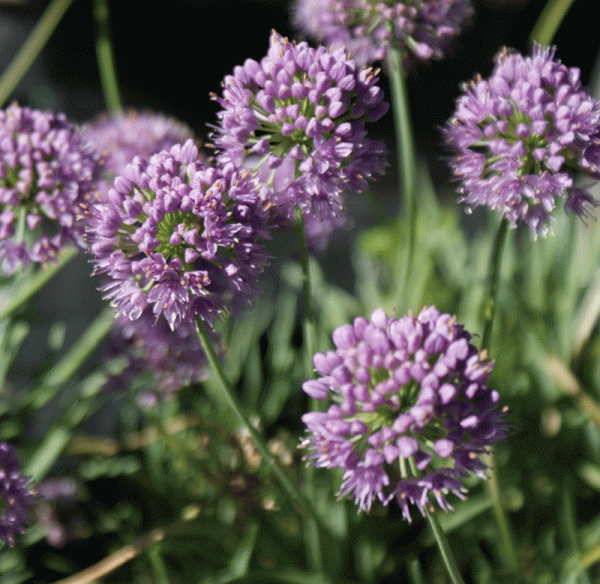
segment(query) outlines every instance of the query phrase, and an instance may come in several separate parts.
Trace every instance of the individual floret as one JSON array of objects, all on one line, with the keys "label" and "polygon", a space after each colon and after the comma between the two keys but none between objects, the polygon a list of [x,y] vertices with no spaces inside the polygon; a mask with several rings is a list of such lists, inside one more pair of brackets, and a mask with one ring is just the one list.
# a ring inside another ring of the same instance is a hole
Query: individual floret
[{"label": "individual floret", "polygon": [[530,58],[504,49],[497,57],[496,66],[488,79],[477,78],[465,87],[465,92],[458,100],[455,114],[445,128],[446,141],[454,152],[451,163],[454,174],[461,182],[461,201],[466,203],[468,209],[482,205],[498,211],[514,226],[522,222],[527,224],[533,235],[546,235],[551,226],[552,213],[559,200],[563,202],[565,210],[575,212],[584,219],[590,208],[598,204],[590,194],[574,186],[574,172],[596,179],[600,178],[600,104],[581,85],[579,68],[567,67],[554,57],[555,49],[536,45]]},{"label": "individual floret", "polygon": [[395,497],[406,520],[411,521],[409,502],[423,514],[431,505],[431,495],[443,510],[453,509],[446,497],[449,492],[464,500],[466,490],[462,481],[470,472],[484,478],[486,467],[479,457],[507,435],[504,410],[498,409],[499,393],[487,388],[487,378],[494,364],[470,343],[471,336],[450,314],[441,314],[433,307],[425,307],[416,318],[411,313],[399,319],[388,317],[382,309],[375,310],[370,319],[356,318],[353,324],[339,327],[332,333],[335,350],[315,354],[313,363],[320,377],[303,383],[303,389],[308,395],[329,405],[328,410],[307,413],[302,418],[309,431],[301,446],[311,451],[307,457],[316,467],[341,468],[344,472],[339,496],[352,496],[361,511],[369,511],[375,498],[386,506]]}]

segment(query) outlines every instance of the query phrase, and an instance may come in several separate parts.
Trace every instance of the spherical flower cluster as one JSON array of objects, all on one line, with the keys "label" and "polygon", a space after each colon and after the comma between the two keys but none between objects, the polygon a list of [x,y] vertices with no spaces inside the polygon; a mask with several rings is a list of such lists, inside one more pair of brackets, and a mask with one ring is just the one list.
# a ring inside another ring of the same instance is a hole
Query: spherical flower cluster
[{"label": "spherical flower cluster", "polygon": [[581,172],[596,179],[600,177],[600,104],[581,86],[579,69],[567,67],[554,57],[555,49],[536,45],[530,58],[504,50],[497,56],[497,65],[488,79],[478,78],[465,87],[465,92],[458,100],[455,114],[445,128],[445,139],[455,152],[451,162],[454,174],[461,182],[462,201],[470,207],[485,205],[500,212],[513,226],[521,222],[526,223],[534,236],[548,232],[557,200],[565,200],[565,210],[571,210],[584,217],[589,207],[598,204],[586,191],[574,187],[573,172]]},{"label": "spherical flower cluster", "polygon": [[332,50],[321,47],[314,49],[303,43],[290,42],[273,31],[267,55],[259,63],[249,58],[224,79],[222,97],[213,96],[223,109],[218,115],[220,122],[214,137],[214,144],[220,152],[217,160],[224,164],[230,163],[251,168],[261,196],[280,224],[290,224],[294,221],[296,205],[306,215],[326,224],[340,222],[337,218],[342,211],[342,193],[348,191],[361,192],[367,188],[367,179],[383,172],[385,149],[382,143],[366,138],[365,122],[379,119],[388,109],[373,69],[359,69],[343,48]]},{"label": "spherical flower cluster", "polygon": [[3,510],[0,516],[0,539],[10,546],[14,545],[15,535],[23,533],[27,524],[27,516],[34,497],[28,478],[22,476],[18,460],[14,448],[8,443],[0,442],[0,506]]},{"label": "spherical flower cluster", "polygon": [[[134,377],[143,376],[144,380],[150,378],[149,383],[145,383],[145,391],[169,399],[181,388],[192,383],[198,383],[206,379],[208,375],[206,359],[196,334],[194,323],[190,321],[184,321],[174,330],[170,329],[165,319],[156,320],[149,307],[144,310],[139,318],[132,320],[122,315],[118,315],[114,327],[114,349],[129,357],[129,367],[118,377],[123,381],[117,385],[121,387],[132,385],[128,382]],[[117,380],[112,379],[110,385],[115,387]]]},{"label": "spherical flower cluster", "polygon": [[90,527],[86,525],[85,518],[81,503],[81,496],[78,482],[72,477],[58,477],[45,480],[37,486],[39,496],[33,509],[36,520],[44,527],[46,542],[51,546],[58,549],[64,548],[67,543],[83,539],[90,531]]},{"label": "spherical flower cluster", "polygon": [[169,150],[172,146],[183,143],[187,140],[194,137],[191,129],[181,122],[163,115],[151,112],[138,112],[132,111],[110,115],[102,115],[92,123],[83,126],[82,131],[83,136],[93,144],[102,157],[103,167],[103,180],[98,184],[102,194],[105,195],[115,179],[136,156],[147,158],[164,150]]},{"label": "spherical flower cluster", "polygon": [[157,320],[163,314],[171,329],[198,316],[210,326],[218,312],[246,305],[257,284],[258,276],[266,263],[266,257],[259,240],[264,236],[264,220],[252,186],[245,172],[238,172],[231,165],[223,167],[209,167],[199,160],[197,147],[191,139],[182,146],[177,145],[148,159],[136,158],[115,181],[107,196],[107,201],[94,206],[94,217],[89,226],[90,247],[94,257],[95,272],[107,275],[110,281],[101,288],[118,312],[131,319],[139,318],[146,307],[151,306]]},{"label": "spherical flower cluster", "polygon": [[19,267],[34,262],[51,262],[68,243],[85,250],[83,219],[88,212],[88,204],[96,197],[95,182],[99,172],[98,155],[67,120],[64,115],[38,111],[13,104],[5,110],[0,110],[0,261],[5,272],[12,273]]},{"label": "spherical flower cluster", "polygon": [[433,495],[442,509],[452,509],[445,496],[450,492],[463,500],[466,491],[461,480],[471,472],[485,479],[486,466],[479,458],[488,448],[506,437],[507,429],[503,411],[498,409],[499,393],[487,388],[486,382],[493,365],[484,352],[479,353],[470,342],[471,335],[450,314],[441,314],[433,307],[425,307],[416,318],[411,313],[398,319],[388,317],[383,309],[374,310],[370,320],[357,317],[352,325],[341,326],[332,333],[336,350],[315,354],[313,364],[321,377],[304,382],[303,390],[312,397],[331,404],[326,412],[309,412],[302,417],[310,432],[301,445],[313,451],[308,456],[317,467],[344,469],[340,496],[351,495],[361,510],[370,511],[373,500],[378,498],[385,506],[395,497],[406,520],[411,521],[409,502],[422,512],[432,504],[428,496]]},{"label": "spherical flower cluster", "polygon": [[442,58],[456,37],[471,19],[473,8],[470,0],[420,0],[399,2],[392,0],[296,0],[294,21],[297,27],[309,36],[334,47],[346,46],[353,58],[360,64],[368,64],[388,58],[390,43],[398,42],[406,65],[410,66],[416,61]]}]

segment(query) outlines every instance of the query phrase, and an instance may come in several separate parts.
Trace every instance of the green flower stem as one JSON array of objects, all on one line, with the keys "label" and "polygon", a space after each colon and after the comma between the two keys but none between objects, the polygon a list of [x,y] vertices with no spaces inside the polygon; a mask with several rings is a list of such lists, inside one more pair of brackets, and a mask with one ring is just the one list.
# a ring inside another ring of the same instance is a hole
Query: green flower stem
[{"label": "green flower stem", "polygon": [[484,306],[484,327],[481,344],[481,349],[489,349],[494,318],[497,302],[497,294],[498,284],[501,268],[501,259],[508,229],[508,220],[502,219],[493,247],[490,260],[489,293]]},{"label": "green flower stem", "polygon": [[511,573],[515,573],[518,568],[518,564],[515,550],[512,539],[510,525],[502,504],[502,500],[494,453],[493,451],[482,457],[484,463],[489,467],[489,478],[485,482],[493,504],[493,512],[501,537],[501,547],[505,563]]},{"label": "green flower stem", "polygon": [[37,57],[73,0],[53,0],[50,4],[38,22],[28,38],[6,70],[0,79],[0,106],[3,106],[21,80]]},{"label": "green flower stem", "polygon": [[448,541],[442,528],[435,514],[429,511],[429,509],[425,508],[426,515],[433,532],[441,554],[448,573],[453,584],[465,584],[458,570],[455,559],[451,551]]},{"label": "green flower stem", "polygon": [[89,326],[66,355],[46,373],[38,387],[28,395],[27,402],[29,406],[38,409],[48,402],[57,392],[75,373],[110,330],[115,320],[114,311],[110,308],[106,308]]},{"label": "green flower stem", "polygon": [[[503,249],[506,241],[508,229],[508,223],[507,219],[502,219],[493,247],[490,259],[489,293],[484,308],[484,328],[482,336],[481,349],[489,350],[494,318],[497,302],[498,283],[501,270],[501,261]],[[501,545],[505,562],[508,568],[513,572],[517,569],[517,561],[508,520],[503,508],[495,458],[493,452],[485,457],[485,461],[490,470],[490,475],[486,485],[492,499],[494,515],[501,535]]]},{"label": "green flower stem", "polygon": [[78,254],[76,248],[69,248],[58,256],[56,265],[48,265],[45,269],[40,269],[28,278],[24,278],[22,282],[5,304],[4,299],[0,297],[0,319],[1,319],[11,314],[30,298],[61,270],[70,261]]},{"label": "green flower stem", "polygon": [[[457,565],[442,527],[439,522],[434,512],[431,512],[425,505],[425,512],[437,543],[449,576],[454,584],[465,584],[459,572]],[[413,457],[409,457],[409,464],[412,476],[416,478],[420,476]],[[408,477],[404,459],[400,458],[401,464],[401,474],[402,478]]]},{"label": "green flower stem", "polygon": [[304,321],[303,325],[304,339],[303,343],[304,349],[305,377],[309,380],[314,375],[313,370],[312,359],[314,354],[315,336],[316,327],[315,322],[315,316],[311,300],[312,296],[312,289],[310,271],[308,246],[306,237],[304,217],[300,209],[296,206],[296,225],[299,243],[299,250],[302,273],[302,280],[303,294],[302,299],[304,311]]},{"label": "green flower stem", "polygon": [[167,537],[184,529],[190,521],[196,519],[200,512],[200,506],[192,505],[182,511],[181,518],[166,526],[154,529],[131,544],[125,546],[91,566],[76,574],[56,582],[53,584],[90,584],[102,578],[139,555],[152,546]]},{"label": "green flower stem", "polygon": [[110,27],[110,14],[107,0],[94,0],[93,5],[93,12],[96,28],[95,48],[104,98],[107,109],[111,112],[118,112],[123,109],[117,79],[111,40]]},{"label": "green flower stem", "polygon": [[[315,344],[316,319],[312,303],[312,289],[310,271],[309,255],[306,234],[304,217],[300,209],[296,206],[296,225],[299,243],[299,250],[302,273],[302,284],[303,290],[302,297],[304,318],[303,327],[303,343],[305,378],[310,379],[314,377],[314,370],[312,362]],[[310,563],[313,570],[323,572],[323,563],[321,541],[318,526],[313,519],[309,518],[307,522],[304,535]],[[313,483],[314,467],[310,465],[304,470],[307,487],[307,496],[312,500],[314,493]],[[317,399],[311,398],[311,409],[318,412],[320,403]]]},{"label": "green flower stem", "polygon": [[151,564],[156,584],[169,584],[170,581],[167,570],[162,558],[159,545],[157,545],[148,547],[147,554]]},{"label": "green flower stem", "polygon": [[560,25],[571,6],[574,0],[549,0],[540,14],[530,34],[529,39],[530,43],[536,42],[542,45],[550,45]]},{"label": "green flower stem", "polygon": [[298,502],[301,506],[321,528],[322,524],[311,501],[305,498],[269,452],[262,438],[251,423],[238,402],[221,365],[215,351],[205,326],[201,319],[196,318],[196,331],[201,344],[213,371],[219,380],[223,396],[243,426],[250,434],[256,446],[277,477],[281,485],[290,497]]},{"label": "green flower stem", "polygon": [[[407,249],[407,255],[401,282],[402,297],[400,298],[402,307],[406,302],[407,284],[412,266],[415,246],[416,198],[416,180],[417,174],[413,133],[401,53],[398,42],[393,42],[390,46],[390,79],[392,94],[392,107],[395,125],[398,171],[402,187],[402,192],[405,202]],[[403,307],[400,313],[406,312]]]}]

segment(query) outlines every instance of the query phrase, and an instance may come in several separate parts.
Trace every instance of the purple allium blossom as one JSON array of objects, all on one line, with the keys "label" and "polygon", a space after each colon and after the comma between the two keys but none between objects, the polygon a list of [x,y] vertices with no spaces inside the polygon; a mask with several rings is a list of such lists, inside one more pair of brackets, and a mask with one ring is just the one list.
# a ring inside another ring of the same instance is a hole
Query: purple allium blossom
[{"label": "purple allium blossom", "polygon": [[34,507],[34,512],[38,522],[42,524],[46,531],[46,540],[48,544],[57,549],[63,548],[68,542],[83,539],[89,532],[89,527],[86,523],[81,507],[81,498],[80,489],[77,481],[71,477],[61,477],[48,479],[39,484],[37,489],[39,496]]},{"label": "purple allium blossom", "polygon": [[32,262],[44,263],[54,261],[58,253],[70,243],[85,250],[83,218],[87,216],[89,204],[97,197],[95,182],[99,172],[98,157],[91,145],[87,143],[63,115],[34,110],[14,104],[4,110],[0,110],[0,261],[3,271],[11,274],[20,266],[25,266]]},{"label": "purple allium blossom", "polygon": [[216,315],[228,309],[236,309],[247,305],[257,286],[259,274],[266,264],[266,257],[259,240],[264,236],[262,211],[246,171],[238,172],[231,164],[224,167],[208,167],[198,157],[198,149],[191,138],[186,143],[154,155],[148,160],[136,157],[115,181],[107,196],[107,201],[94,206],[94,218],[89,225],[90,243],[96,273],[106,274],[110,281],[101,288],[117,312],[131,319],[140,318],[145,308],[150,306],[157,321],[162,313],[171,329],[199,315],[210,327]]},{"label": "purple allium blossom", "polygon": [[180,323],[175,330],[171,330],[165,319],[156,320],[151,310],[148,306],[137,319],[131,320],[122,315],[118,315],[113,329],[114,345],[120,354],[126,354],[129,358],[129,367],[115,379],[111,379],[110,386],[126,387],[131,385],[131,379],[141,375],[145,381],[145,392],[155,393],[167,399],[173,396],[180,388],[193,383],[199,383],[208,377],[206,358],[198,340],[193,321],[186,320]]},{"label": "purple allium blossom", "polygon": [[499,394],[485,385],[493,364],[470,343],[471,336],[450,314],[441,314],[433,307],[425,307],[417,317],[409,314],[398,319],[388,317],[383,309],[374,310],[370,320],[356,317],[353,324],[339,327],[332,333],[336,350],[315,354],[313,363],[320,377],[304,382],[303,389],[309,396],[330,404],[326,412],[309,412],[302,417],[309,433],[301,445],[311,451],[307,457],[318,467],[344,469],[340,496],[348,495],[354,498],[360,510],[369,511],[374,500],[379,499],[385,506],[395,497],[406,520],[411,521],[409,502],[422,512],[431,506],[430,494],[444,510],[453,509],[445,496],[450,492],[463,500],[466,492],[462,479],[472,473],[484,478],[486,467],[478,457],[508,434],[503,411],[498,408]]},{"label": "purple allium blossom", "polygon": [[96,148],[102,157],[103,167],[103,180],[98,186],[104,195],[114,180],[136,156],[147,158],[164,150],[168,150],[174,145],[184,143],[187,139],[194,138],[192,130],[184,124],[172,118],[154,112],[137,112],[132,110],[111,115],[103,114],[94,121],[82,127],[82,133]]},{"label": "purple allium blossom", "polygon": [[255,183],[274,223],[289,225],[295,221],[295,207],[299,207],[305,217],[312,217],[314,224],[307,234],[323,235],[343,223],[343,193],[347,191],[362,192],[368,187],[367,179],[382,173],[385,165],[385,147],[381,142],[367,138],[364,122],[378,120],[389,109],[377,84],[377,73],[370,69],[359,69],[343,48],[332,50],[321,47],[314,49],[304,42],[292,42],[273,31],[267,55],[259,62],[248,59],[224,80],[222,97],[213,97],[223,109],[218,115],[220,122],[213,137],[219,161],[251,169]]},{"label": "purple allium blossom", "polygon": [[7,443],[0,441],[0,507],[2,511],[0,517],[0,539],[10,546],[14,545],[16,535],[24,532],[28,520],[27,516],[34,497],[33,492],[29,484],[29,479],[21,474],[21,470],[14,447]]},{"label": "purple allium blossom", "polygon": [[451,161],[454,174],[461,182],[461,200],[469,208],[484,205],[500,212],[513,226],[522,221],[528,225],[533,235],[546,235],[554,218],[551,214],[558,200],[563,200],[565,210],[572,211],[584,219],[590,208],[599,204],[583,189],[574,188],[573,172],[580,172],[595,179],[600,178],[600,104],[581,85],[579,68],[567,67],[554,57],[555,48],[536,45],[530,58],[504,49],[496,58],[496,65],[489,79],[477,78],[465,87],[465,92],[457,101],[456,112],[445,128],[445,139],[455,153]]},{"label": "purple allium blossom", "polygon": [[472,0],[406,0],[402,2],[386,0],[295,0],[294,21],[297,27],[309,36],[334,47],[347,46],[352,58],[362,65],[388,59],[390,43],[398,42],[406,66],[411,67],[414,62],[442,58],[456,37],[469,22],[473,13]]}]

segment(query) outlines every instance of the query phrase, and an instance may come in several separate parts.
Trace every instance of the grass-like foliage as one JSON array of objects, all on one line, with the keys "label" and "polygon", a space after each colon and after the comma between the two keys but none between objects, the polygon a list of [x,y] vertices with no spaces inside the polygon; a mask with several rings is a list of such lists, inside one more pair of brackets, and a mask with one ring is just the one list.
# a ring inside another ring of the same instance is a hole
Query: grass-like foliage
[{"label": "grass-like foliage", "polygon": [[[444,88],[428,97],[431,110],[454,112],[421,137],[425,121],[412,114],[426,68],[442,72],[482,10],[489,17],[490,7],[467,0],[295,0],[286,5],[291,32],[265,34],[258,56],[230,38],[220,83],[192,111],[136,92],[131,79],[119,79],[119,66],[138,45],[115,42],[124,13],[118,3],[96,0],[77,26],[96,48],[98,78],[92,93],[104,99],[104,109],[76,122],[75,98],[57,112],[45,92],[28,92],[28,77],[52,87],[39,54],[59,31],[63,17],[86,1],[51,0],[0,76],[0,224],[0,584],[118,584],[340,584],[413,583],[600,584],[600,238],[596,182],[600,176],[600,67],[563,61],[559,39],[571,2],[549,0],[519,41],[522,51],[496,46],[484,72],[473,69],[448,104]],[[200,57],[174,50],[168,36],[147,35],[165,60],[152,68],[182,66],[191,84],[201,73]],[[196,33],[209,35],[211,3],[187,2],[184,12],[201,22]],[[0,32],[8,29],[22,8],[0,9]],[[245,2],[275,19],[275,3]],[[202,57],[220,68],[220,52]]]}]

